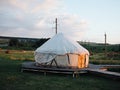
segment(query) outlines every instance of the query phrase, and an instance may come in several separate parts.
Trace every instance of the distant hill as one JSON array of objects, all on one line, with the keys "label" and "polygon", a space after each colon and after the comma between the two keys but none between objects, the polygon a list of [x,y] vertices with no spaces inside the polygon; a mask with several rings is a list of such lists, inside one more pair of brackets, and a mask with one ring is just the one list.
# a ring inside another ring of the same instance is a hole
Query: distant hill
[{"label": "distant hill", "polygon": [[[104,52],[105,50],[105,44],[103,43],[90,42],[86,42],[78,41],[79,44],[83,46],[91,52]],[[107,43],[106,49],[107,47],[107,52],[120,52],[120,44],[109,44]]]},{"label": "distant hill", "polygon": [[[2,47],[8,48],[9,46],[9,48],[13,47],[11,48],[21,49],[25,49],[29,50],[29,49],[33,50],[40,46],[48,40],[51,38],[32,38],[18,37],[12,37],[4,36],[0,36],[0,47],[4,48]],[[94,53],[100,52],[104,52],[105,50],[105,44],[103,43],[89,42],[78,41],[79,45],[80,44],[91,52],[96,52]],[[108,44],[107,42],[107,52],[120,52],[120,44]]]},{"label": "distant hill", "polygon": [[0,36],[0,39],[26,39],[33,40],[37,40],[41,38],[32,38],[20,37],[14,37],[4,36]]},{"label": "distant hill", "polygon": [[0,36],[0,47],[4,48],[2,47],[7,48],[11,48],[12,47],[14,49],[27,49],[27,50],[31,49],[31,50],[35,49],[40,46],[48,40],[50,39],[48,38],[32,38],[18,37],[12,37],[4,36]]},{"label": "distant hill", "polygon": [[[95,46],[98,45],[105,45],[105,43],[101,43],[93,42],[89,42],[77,41],[79,44],[87,44]],[[107,45],[110,45],[108,42]]]}]

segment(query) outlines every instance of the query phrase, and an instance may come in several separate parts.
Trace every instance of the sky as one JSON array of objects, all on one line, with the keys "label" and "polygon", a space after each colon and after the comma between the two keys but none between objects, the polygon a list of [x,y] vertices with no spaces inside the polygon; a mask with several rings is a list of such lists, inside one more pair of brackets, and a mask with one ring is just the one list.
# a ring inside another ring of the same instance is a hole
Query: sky
[{"label": "sky", "polygon": [[57,18],[58,22],[58,33],[62,32],[64,34],[73,39],[77,41],[82,41],[91,42],[104,43],[104,35],[106,32],[107,36],[107,43],[114,44],[120,44],[120,0],[0,0],[0,36],[7,36],[36,38],[50,38],[54,36],[55,34],[55,18]]}]

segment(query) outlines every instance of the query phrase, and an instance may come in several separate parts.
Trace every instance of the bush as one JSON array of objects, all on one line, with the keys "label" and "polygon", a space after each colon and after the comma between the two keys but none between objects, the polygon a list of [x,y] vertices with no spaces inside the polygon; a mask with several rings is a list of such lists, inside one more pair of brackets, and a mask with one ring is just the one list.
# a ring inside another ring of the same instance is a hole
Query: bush
[{"label": "bush", "polygon": [[97,64],[109,64],[120,65],[120,60],[90,60],[90,63]]},{"label": "bush", "polygon": [[108,71],[117,72],[119,72],[120,74],[120,68],[109,68]]}]

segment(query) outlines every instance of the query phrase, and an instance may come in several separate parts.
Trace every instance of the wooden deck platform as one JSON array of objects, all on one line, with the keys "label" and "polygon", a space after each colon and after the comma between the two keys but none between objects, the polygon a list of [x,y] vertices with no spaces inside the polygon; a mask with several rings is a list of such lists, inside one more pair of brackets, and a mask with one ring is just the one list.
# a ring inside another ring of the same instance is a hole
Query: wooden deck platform
[{"label": "wooden deck platform", "polygon": [[22,73],[24,71],[30,71],[43,72],[45,76],[47,72],[48,73],[59,73],[68,74],[72,74],[73,77],[77,77],[80,73],[87,73],[94,74],[100,76],[108,77],[108,78],[120,80],[120,73],[113,72],[107,71],[106,70],[106,69],[111,68],[120,68],[120,65],[99,65],[89,64],[89,66],[90,67],[81,69],[73,68],[69,68],[57,67],[43,66],[37,66],[36,67],[35,62],[24,62],[22,65],[21,69]]},{"label": "wooden deck platform", "polygon": [[56,67],[42,66],[37,66],[36,67],[35,62],[26,62],[22,64],[21,70],[22,72],[25,71],[32,71],[43,72],[45,76],[47,72],[50,73],[59,73],[68,74],[72,74],[73,77],[77,77],[79,75],[77,74],[83,73],[87,73],[87,68],[81,69],[70,68]]}]

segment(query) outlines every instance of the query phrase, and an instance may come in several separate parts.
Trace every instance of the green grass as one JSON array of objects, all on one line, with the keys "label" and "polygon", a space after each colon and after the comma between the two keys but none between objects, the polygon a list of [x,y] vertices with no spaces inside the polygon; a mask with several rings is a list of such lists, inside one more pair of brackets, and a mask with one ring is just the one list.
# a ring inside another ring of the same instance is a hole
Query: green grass
[{"label": "green grass", "polygon": [[90,59],[93,60],[105,59],[104,53],[93,53],[93,55],[90,55]]},{"label": "green grass", "polygon": [[93,60],[120,60],[120,53],[114,52],[108,52],[106,56],[105,55],[104,53],[93,53],[91,56],[90,54],[90,59]]},{"label": "green grass", "polygon": [[90,63],[97,64],[115,64],[113,65],[117,64],[115,65],[120,65],[120,56],[118,60],[118,57],[116,60],[114,55],[114,59],[104,55],[104,53],[95,53],[92,55],[90,55]]},{"label": "green grass", "polygon": [[50,74],[46,76],[43,75],[43,73],[34,73],[20,72],[21,63],[25,61],[15,60],[17,61],[2,59],[0,59],[0,90],[66,90],[64,89],[69,90],[119,90],[120,86],[118,81],[115,81],[107,79],[101,77],[97,77],[85,74],[80,75],[78,78],[72,78],[72,76],[70,75],[64,75]]},{"label": "green grass", "polygon": [[47,76],[44,76],[43,73],[35,73],[21,72],[21,64],[26,61],[33,60],[34,60],[33,53],[35,52],[28,51],[24,52],[18,51],[13,51],[8,54],[5,53],[5,51],[1,51],[0,54],[0,90],[119,90],[120,86],[120,85],[119,81],[115,81],[101,77],[94,76],[86,74],[82,74],[77,78],[72,78],[72,75],[65,75],[51,74],[47,74]]},{"label": "green grass", "polygon": [[0,57],[4,59],[18,60],[34,60],[34,52],[33,51],[29,51],[17,50],[9,50],[8,49],[9,53],[6,53],[7,50],[1,50],[0,53]]},{"label": "green grass", "polygon": [[[34,51],[30,51],[16,50],[9,50],[9,53],[6,53],[6,50],[1,49],[0,52],[0,58],[14,60],[27,60],[25,61],[30,60],[34,61]],[[90,63],[97,64],[117,64],[118,65],[119,64],[120,66],[120,58],[117,60],[109,59],[109,58],[104,56],[104,53],[95,53],[92,55],[90,55]]]},{"label": "green grass", "polygon": [[115,65],[120,65],[120,60],[90,60],[90,63],[97,64],[102,64]]}]

